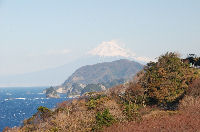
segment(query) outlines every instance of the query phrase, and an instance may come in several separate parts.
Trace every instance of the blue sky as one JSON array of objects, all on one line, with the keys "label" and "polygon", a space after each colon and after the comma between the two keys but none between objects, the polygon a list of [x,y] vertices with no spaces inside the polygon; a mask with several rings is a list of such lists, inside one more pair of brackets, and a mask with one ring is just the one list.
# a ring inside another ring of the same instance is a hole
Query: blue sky
[{"label": "blue sky", "polygon": [[92,49],[96,48],[100,43],[109,41],[117,40],[121,46],[129,50],[138,56],[154,58],[168,51],[176,51],[184,55],[190,53],[194,53],[199,54],[200,48],[200,0],[58,0],[0,0],[0,75],[6,75],[17,74],[36,71],[59,66],[79,58]]}]

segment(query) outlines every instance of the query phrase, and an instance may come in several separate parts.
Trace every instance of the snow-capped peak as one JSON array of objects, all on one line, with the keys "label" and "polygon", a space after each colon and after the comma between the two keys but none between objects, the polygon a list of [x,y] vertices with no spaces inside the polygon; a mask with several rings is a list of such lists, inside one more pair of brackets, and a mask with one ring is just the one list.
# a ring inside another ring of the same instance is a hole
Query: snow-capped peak
[{"label": "snow-capped peak", "polygon": [[117,41],[113,40],[109,41],[105,42],[105,41],[100,44],[97,48],[93,49],[92,50],[88,52],[88,54],[93,55],[99,56],[102,57],[121,57],[132,58],[136,55],[135,54],[124,48],[120,47],[117,43]]}]

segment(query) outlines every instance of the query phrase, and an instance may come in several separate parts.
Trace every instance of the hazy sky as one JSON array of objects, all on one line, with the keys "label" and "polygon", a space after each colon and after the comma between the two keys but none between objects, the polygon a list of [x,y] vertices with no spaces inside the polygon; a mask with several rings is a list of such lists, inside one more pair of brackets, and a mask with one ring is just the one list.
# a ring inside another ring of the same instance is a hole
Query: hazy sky
[{"label": "hazy sky", "polygon": [[129,50],[138,56],[145,56],[150,58],[154,58],[167,51],[176,51],[182,54],[194,53],[199,54],[200,50],[200,0],[0,0],[0,75],[5,75],[22,73],[35,71],[46,68],[59,66],[76,59],[86,54],[89,50],[93,49],[103,42],[115,40],[123,47]]}]

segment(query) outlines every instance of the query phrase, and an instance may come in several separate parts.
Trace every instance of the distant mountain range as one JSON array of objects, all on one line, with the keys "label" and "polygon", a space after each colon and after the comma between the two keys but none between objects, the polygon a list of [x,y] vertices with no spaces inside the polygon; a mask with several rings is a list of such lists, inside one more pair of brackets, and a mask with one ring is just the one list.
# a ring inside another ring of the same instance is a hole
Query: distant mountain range
[{"label": "distant mountain range", "polygon": [[[56,86],[62,84],[65,80],[67,78],[77,69],[80,67],[87,65],[91,65],[104,62],[108,62],[115,61],[121,59],[126,59],[135,60],[143,64],[146,64],[149,60],[148,58],[142,57],[136,57],[135,54],[126,49],[119,46],[116,41],[112,40],[111,41],[103,42],[100,45],[93,49],[89,51],[81,57],[77,59],[70,62],[66,60],[66,61],[65,65],[53,68],[43,70],[34,72],[16,75],[0,76],[0,87],[5,87],[12,86],[10,87],[23,86],[45,86],[49,87],[52,86]],[[106,80],[106,75],[103,80],[102,75],[103,76],[104,76],[102,73],[100,77],[95,75],[98,75],[99,73],[91,75],[91,77],[97,78],[96,81],[100,81],[100,82]],[[99,69],[101,70],[99,71],[104,70],[111,73],[109,74],[113,74],[113,76],[107,79],[112,79],[116,78],[114,71],[111,69]],[[93,80],[92,83],[98,83]],[[93,71],[90,68],[86,70],[90,70]],[[85,67],[81,68],[84,70]],[[84,81],[86,80],[82,80],[80,81]],[[98,67],[97,70],[99,70]],[[86,83],[88,82],[83,82]]]},{"label": "distant mountain range", "polygon": [[81,58],[65,64],[65,65],[57,67],[39,71],[28,73],[15,75],[1,76],[0,74],[0,87],[7,87],[12,86],[10,87],[33,86],[47,86],[47,87],[59,85],[63,83],[75,70],[83,66],[88,65],[92,65],[97,63],[108,62],[124,58],[122,57],[106,57],[90,56],[85,56]]},{"label": "distant mountain range", "polygon": [[137,62],[128,60],[126,59],[120,59],[120,60],[109,62],[100,63],[93,65],[87,65],[80,68],[73,73],[61,86],[55,87],[56,91],[60,93],[67,93],[68,98],[69,97],[77,97],[86,92],[97,91],[105,90],[115,85],[121,84],[129,80],[133,79],[134,75],[143,68],[143,65]]}]

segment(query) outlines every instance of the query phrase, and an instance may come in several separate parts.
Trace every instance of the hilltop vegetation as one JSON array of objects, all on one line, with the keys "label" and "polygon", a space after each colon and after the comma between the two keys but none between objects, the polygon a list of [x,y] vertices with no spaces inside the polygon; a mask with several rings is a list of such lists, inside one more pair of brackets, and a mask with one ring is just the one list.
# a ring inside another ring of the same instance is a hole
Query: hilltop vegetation
[{"label": "hilltop vegetation", "polygon": [[175,53],[167,53],[160,56],[157,62],[151,62],[147,64],[141,72],[140,71],[134,79],[138,81],[131,81],[126,84],[116,86],[104,92],[92,92],[80,97],[80,98],[60,103],[54,111],[48,109],[40,106],[37,113],[30,118],[24,121],[24,125],[20,128],[6,129],[8,131],[59,131],[63,132],[68,131],[100,131],[117,132],[148,131],[197,131],[200,129],[199,125],[200,121],[200,72],[198,68],[190,67],[188,63],[183,63],[180,57]]},{"label": "hilltop vegetation", "polygon": [[144,69],[145,74],[144,75],[139,82],[145,90],[147,92],[145,93],[149,101],[149,102],[167,105],[179,100],[185,93],[188,88],[188,86],[193,80],[197,78],[199,74],[198,73],[197,71],[191,68],[188,67],[190,66],[186,63],[182,63],[181,59],[179,58],[177,54],[173,53],[166,53],[166,54],[160,57],[159,56],[158,62],[152,62],[147,64],[147,65]]},{"label": "hilltop vegetation", "polygon": [[[54,88],[54,90],[60,89],[61,88],[63,92],[64,90],[68,97],[77,97],[84,93],[84,91],[90,92],[94,92],[96,88],[89,91],[88,86],[89,88],[92,84],[95,87],[100,87],[96,90],[98,91],[102,91],[106,89],[110,88],[116,85],[122,84],[132,79],[136,73],[143,69],[143,65],[140,64],[134,61],[131,61],[126,59],[116,60],[118,61],[99,63],[94,65],[90,65],[84,66],[76,70],[62,85]],[[84,88],[88,88],[85,91]]]},{"label": "hilltop vegetation", "polygon": [[[127,60],[126,59],[122,59],[120,60],[119,60],[111,62],[99,63],[100,64],[90,65],[84,66],[75,71],[63,84],[62,86],[67,92],[67,96],[69,97],[72,95],[79,95],[84,92],[82,90],[88,85],[102,85],[106,88],[109,88],[115,85],[121,84],[125,82],[126,81],[131,80],[135,74],[143,68],[143,65],[140,64],[136,62]],[[80,87],[74,87],[74,85],[78,85]],[[91,92],[93,91],[95,90],[91,90]],[[102,91],[103,89],[99,90]]]},{"label": "hilltop vegetation", "polygon": [[144,67],[140,64],[134,61],[131,61],[126,59],[123,59],[119,60],[111,62],[106,62],[93,65],[84,66],[75,71],[64,83],[63,85],[65,86],[69,83],[75,83],[90,84],[94,84],[106,82],[111,81],[117,79],[123,79],[121,78],[127,79],[131,79],[137,72],[143,68]]}]

